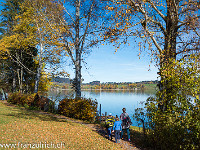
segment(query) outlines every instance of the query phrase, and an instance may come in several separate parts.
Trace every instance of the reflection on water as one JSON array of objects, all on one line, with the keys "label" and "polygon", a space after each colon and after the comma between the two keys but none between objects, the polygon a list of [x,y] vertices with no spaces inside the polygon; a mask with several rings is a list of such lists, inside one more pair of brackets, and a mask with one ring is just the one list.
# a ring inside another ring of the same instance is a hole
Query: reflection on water
[{"label": "reflection on water", "polygon": [[[106,114],[105,113],[105,112],[110,113],[115,116],[116,115],[120,116],[120,115],[122,112],[122,108],[126,108],[128,114],[132,117],[135,109],[139,107],[143,107],[141,103],[140,105],[140,102],[144,101],[150,96],[154,96],[156,92],[156,91],[144,91],[139,90],[135,91],[125,90],[90,90],[86,91],[82,91],[82,96],[88,98],[96,99],[98,103],[98,110],[101,103],[102,113]],[[68,95],[72,95],[73,93],[72,91],[68,90],[65,90],[61,91],[49,92],[49,98],[53,99],[53,100],[57,99],[58,101],[62,99]],[[136,122],[132,120],[134,126],[138,126]]]}]

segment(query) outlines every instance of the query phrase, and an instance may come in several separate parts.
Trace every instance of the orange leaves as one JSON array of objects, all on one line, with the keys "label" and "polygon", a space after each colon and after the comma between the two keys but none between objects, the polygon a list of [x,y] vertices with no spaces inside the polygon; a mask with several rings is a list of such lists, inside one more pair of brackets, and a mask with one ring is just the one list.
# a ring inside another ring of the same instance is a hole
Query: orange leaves
[{"label": "orange leaves", "polygon": [[[1,126],[0,133],[1,144],[6,143],[11,144],[9,143],[23,144],[36,144],[41,142],[45,143],[53,144],[64,143],[64,149],[78,149],[76,150],[83,149],[116,149],[121,150],[120,146],[119,146],[114,143],[107,140],[103,137],[97,133],[93,131],[88,127],[79,123],[72,122],[69,118],[65,118],[64,116],[60,116],[64,119],[55,118],[53,114],[46,114],[42,112],[36,111],[29,111],[16,107],[6,106],[0,102],[0,114],[1,118],[5,118],[6,122],[1,122]],[[20,149],[26,148],[26,145],[25,146]]]},{"label": "orange leaves", "polygon": [[97,103],[96,100],[86,99],[87,98],[73,99],[66,99],[68,98],[64,99],[59,103],[60,113],[66,116],[79,119],[85,120],[89,120],[89,121],[93,120],[95,112],[97,107]]},{"label": "orange leaves", "polygon": [[107,6],[107,9],[112,11],[116,9],[113,7]]}]

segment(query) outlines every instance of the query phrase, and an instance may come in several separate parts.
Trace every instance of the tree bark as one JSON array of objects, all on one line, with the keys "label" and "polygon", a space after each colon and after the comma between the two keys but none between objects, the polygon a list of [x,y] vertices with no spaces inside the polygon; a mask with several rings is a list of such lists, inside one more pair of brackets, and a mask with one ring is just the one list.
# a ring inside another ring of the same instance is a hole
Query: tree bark
[{"label": "tree bark", "polygon": [[[163,53],[163,57],[161,54],[160,63],[160,72],[161,80],[159,85],[159,89],[162,93],[163,90],[166,90],[167,100],[165,100],[165,102],[159,105],[160,109],[164,111],[167,110],[168,103],[170,100],[170,98],[173,93],[173,85],[170,85],[170,80],[166,74],[163,74],[162,71],[163,66],[164,66],[171,63],[172,60],[176,60],[176,40],[178,33],[178,15],[175,10],[177,9],[175,4],[170,0],[168,0],[167,3],[167,10],[166,25],[166,31],[167,31],[165,35],[165,43]],[[161,102],[163,102],[162,100],[162,96],[161,98]],[[169,69],[171,69],[170,67]]]},{"label": "tree bark", "polygon": [[37,69],[37,72],[35,82],[34,93],[38,93],[39,86],[40,76],[41,72],[40,65]]},{"label": "tree bark", "polygon": [[12,90],[13,93],[16,92],[16,74],[14,70],[13,71],[13,75],[12,73],[13,77]]},{"label": "tree bark", "polygon": [[39,63],[39,67],[37,68],[37,72],[36,76],[35,83],[34,93],[38,93],[39,87],[39,83],[41,75],[42,65],[41,59],[43,50],[43,45],[44,44],[40,43],[40,50]]},{"label": "tree bark", "polygon": [[80,39],[79,35],[80,21],[80,0],[76,0],[76,14],[75,29],[76,34],[75,37],[75,45],[76,55],[75,70],[75,89],[76,97],[81,97],[81,57],[82,53],[80,47]]},{"label": "tree bark", "polygon": [[21,73],[20,78],[21,76],[20,82],[21,80],[20,88],[20,92],[23,93],[23,68],[21,66]]}]

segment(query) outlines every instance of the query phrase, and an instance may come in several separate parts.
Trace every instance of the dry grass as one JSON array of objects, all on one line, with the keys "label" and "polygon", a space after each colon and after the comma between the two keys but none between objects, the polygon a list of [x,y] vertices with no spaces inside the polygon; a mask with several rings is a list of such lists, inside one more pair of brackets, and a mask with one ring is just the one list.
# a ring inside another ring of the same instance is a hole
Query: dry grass
[{"label": "dry grass", "polygon": [[17,144],[17,146],[28,146],[24,144],[38,144],[42,142],[44,144],[46,143],[51,144],[51,143],[55,144],[64,143],[65,149],[116,149],[121,149],[120,145],[114,143],[106,139],[100,135],[84,125],[79,124],[45,115],[41,114],[36,111],[32,111],[23,109],[18,107],[14,107],[6,106],[4,103],[0,102],[0,127],[1,125],[0,132],[0,138],[1,144]]}]

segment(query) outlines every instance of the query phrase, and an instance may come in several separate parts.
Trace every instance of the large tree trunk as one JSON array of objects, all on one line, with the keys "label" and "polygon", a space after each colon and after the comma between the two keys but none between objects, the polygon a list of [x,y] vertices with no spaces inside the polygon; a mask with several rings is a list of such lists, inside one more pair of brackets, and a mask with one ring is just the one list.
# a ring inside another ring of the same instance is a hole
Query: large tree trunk
[{"label": "large tree trunk", "polygon": [[[160,109],[164,111],[167,110],[168,103],[170,100],[173,90],[173,85],[170,84],[170,79],[169,79],[167,74],[163,74],[162,71],[163,67],[167,65],[170,66],[171,62],[174,60],[176,60],[176,40],[178,33],[178,17],[175,11],[178,8],[174,8],[177,7],[170,1],[172,0],[168,0],[167,3],[167,10],[166,27],[166,31],[167,31],[165,35],[165,43],[164,48],[163,55],[161,55],[160,66],[160,72],[161,80],[159,86],[160,91],[162,92],[165,90],[167,97],[164,98],[166,98],[164,102],[163,101],[163,95],[161,98],[161,102],[163,102],[160,106],[159,104]],[[172,68],[167,68],[170,69],[174,69]]]},{"label": "large tree trunk", "polygon": [[[17,63],[18,67],[17,72],[18,81],[19,87],[19,92],[22,93],[23,91],[23,67],[20,67],[20,65],[21,64]],[[17,60],[23,61],[22,60],[22,50],[20,56],[16,51],[16,56]]]},{"label": "large tree trunk", "polygon": [[80,18],[80,0],[76,0],[76,15],[75,30],[76,31],[75,42],[76,57],[75,68],[75,87],[76,97],[81,97],[81,55],[82,53],[80,47],[79,30],[80,24],[79,26],[80,22],[79,24]]}]

